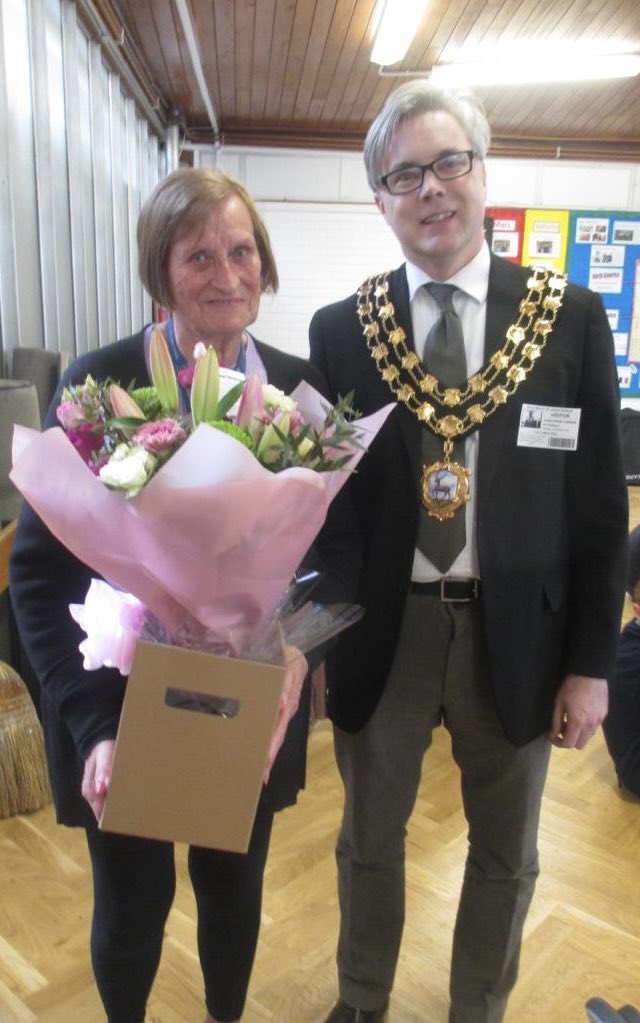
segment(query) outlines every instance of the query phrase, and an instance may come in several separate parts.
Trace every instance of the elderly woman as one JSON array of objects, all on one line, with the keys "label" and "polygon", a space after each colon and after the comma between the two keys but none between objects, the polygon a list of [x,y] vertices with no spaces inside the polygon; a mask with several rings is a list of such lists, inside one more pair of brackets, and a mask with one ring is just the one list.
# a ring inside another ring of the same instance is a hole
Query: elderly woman
[{"label": "elderly woman", "polygon": [[[11,593],[21,636],[40,680],[42,716],[58,822],[85,828],[95,881],[91,948],[94,973],[109,1023],[143,1023],[148,995],[160,960],[164,924],[173,901],[175,886],[174,850],[172,844],[103,832],[97,826],[108,786],[110,766],[126,682],[115,670],[104,668],[86,675],[78,648],[82,637],[68,612],[68,604],[83,601],[92,573],[55,540],[27,505],[21,514],[11,565]],[[182,170],[161,181],[142,211],[138,225],[140,278],[151,295],[172,313],[163,326],[176,371],[194,364],[194,347],[200,340],[215,347],[221,364],[245,373],[254,372],[288,393],[302,379],[323,390],[323,381],[308,363],[257,341],[246,330],[257,316],[261,292],[277,290],[278,276],[267,233],[251,197],[239,183],[217,170]],[[244,855],[190,847],[188,863],[198,911],[198,949],[204,980],[207,1023],[241,1019],[258,936],[263,876],[274,811],[293,803],[303,783],[309,710],[307,686],[260,798],[249,850]],[[136,335],[80,357],[67,371],[44,425],[52,427],[62,387],[83,381],[88,373],[100,381],[110,377],[125,386],[148,384],[148,326]],[[301,654],[289,669],[294,686],[304,660]],[[350,597],[337,578],[332,598]],[[329,570],[338,549],[335,544],[325,563]]]}]

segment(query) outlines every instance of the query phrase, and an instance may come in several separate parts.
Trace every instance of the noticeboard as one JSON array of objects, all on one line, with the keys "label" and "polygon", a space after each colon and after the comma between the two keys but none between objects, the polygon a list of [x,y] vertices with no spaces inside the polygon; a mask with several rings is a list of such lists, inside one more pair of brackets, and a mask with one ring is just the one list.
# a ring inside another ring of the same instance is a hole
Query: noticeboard
[{"label": "noticeboard", "polygon": [[571,282],[587,286],[601,295],[613,333],[621,397],[640,397],[640,213],[608,211],[573,211],[570,216],[567,270]]},{"label": "noticeboard", "polygon": [[508,261],[520,264],[522,259],[524,224],[525,210],[516,208],[487,207],[486,214],[491,223],[491,251]]},{"label": "noticeboard", "polygon": [[527,209],[525,214],[523,248],[521,263],[525,265],[538,264],[557,271],[564,272],[566,268],[569,215],[567,210]]}]

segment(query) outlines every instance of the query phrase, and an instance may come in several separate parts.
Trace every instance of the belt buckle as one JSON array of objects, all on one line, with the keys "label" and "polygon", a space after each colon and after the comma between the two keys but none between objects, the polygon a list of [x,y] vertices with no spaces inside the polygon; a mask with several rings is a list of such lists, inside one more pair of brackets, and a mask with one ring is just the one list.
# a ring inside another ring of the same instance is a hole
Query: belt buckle
[{"label": "belt buckle", "polygon": [[[470,602],[478,598],[478,581],[475,579],[466,581],[460,580],[449,580],[444,577],[440,578],[440,599],[442,602],[455,603]],[[472,583],[473,588],[470,596],[454,596],[450,597],[446,595],[446,589],[448,582],[455,585],[456,581],[463,585],[466,582]]]}]

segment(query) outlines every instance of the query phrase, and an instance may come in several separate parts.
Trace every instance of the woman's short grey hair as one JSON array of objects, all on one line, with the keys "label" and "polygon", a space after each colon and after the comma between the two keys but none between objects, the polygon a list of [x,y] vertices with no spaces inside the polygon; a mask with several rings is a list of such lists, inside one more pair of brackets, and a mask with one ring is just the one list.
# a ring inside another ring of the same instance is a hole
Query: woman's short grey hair
[{"label": "woman's short grey hair", "polygon": [[384,172],[384,158],[394,135],[400,125],[412,118],[428,112],[443,111],[451,115],[463,128],[475,153],[479,159],[485,160],[490,144],[491,135],[489,125],[481,103],[472,93],[466,90],[441,87],[426,79],[412,79],[392,92],[387,99],[382,109],[368,130],[364,145],[364,160],[369,184],[375,192],[381,187],[381,176]]},{"label": "woman's short grey hair", "polygon": [[145,204],[138,219],[137,230],[139,276],[150,296],[169,309],[173,309],[173,298],[169,277],[169,256],[173,244],[200,228],[204,227],[205,220],[219,203],[235,195],[244,203],[252,221],[255,239],[261,262],[261,292],[276,292],[279,284],[278,274],[267,230],[258,212],[252,197],[242,184],[226,173],[214,168],[181,168],[161,180]]}]

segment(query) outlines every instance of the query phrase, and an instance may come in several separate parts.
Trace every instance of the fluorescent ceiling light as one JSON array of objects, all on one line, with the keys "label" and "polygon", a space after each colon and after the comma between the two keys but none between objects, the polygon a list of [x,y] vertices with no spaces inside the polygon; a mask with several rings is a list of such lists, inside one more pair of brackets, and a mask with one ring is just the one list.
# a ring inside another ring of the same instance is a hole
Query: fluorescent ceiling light
[{"label": "fluorescent ceiling light", "polygon": [[382,65],[394,64],[403,58],[415,34],[424,14],[428,0],[385,0],[376,32],[370,61]]},{"label": "fluorescent ceiling light", "polygon": [[562,51],[539,48],[537,53],[533,55],[491,60],[435,65],[429,75],[434,82],[450,85],[514,85],[529,83],[608,79],[632,77],[640,73],[640,54],[606,54],[580,53],[570,49]]}]

